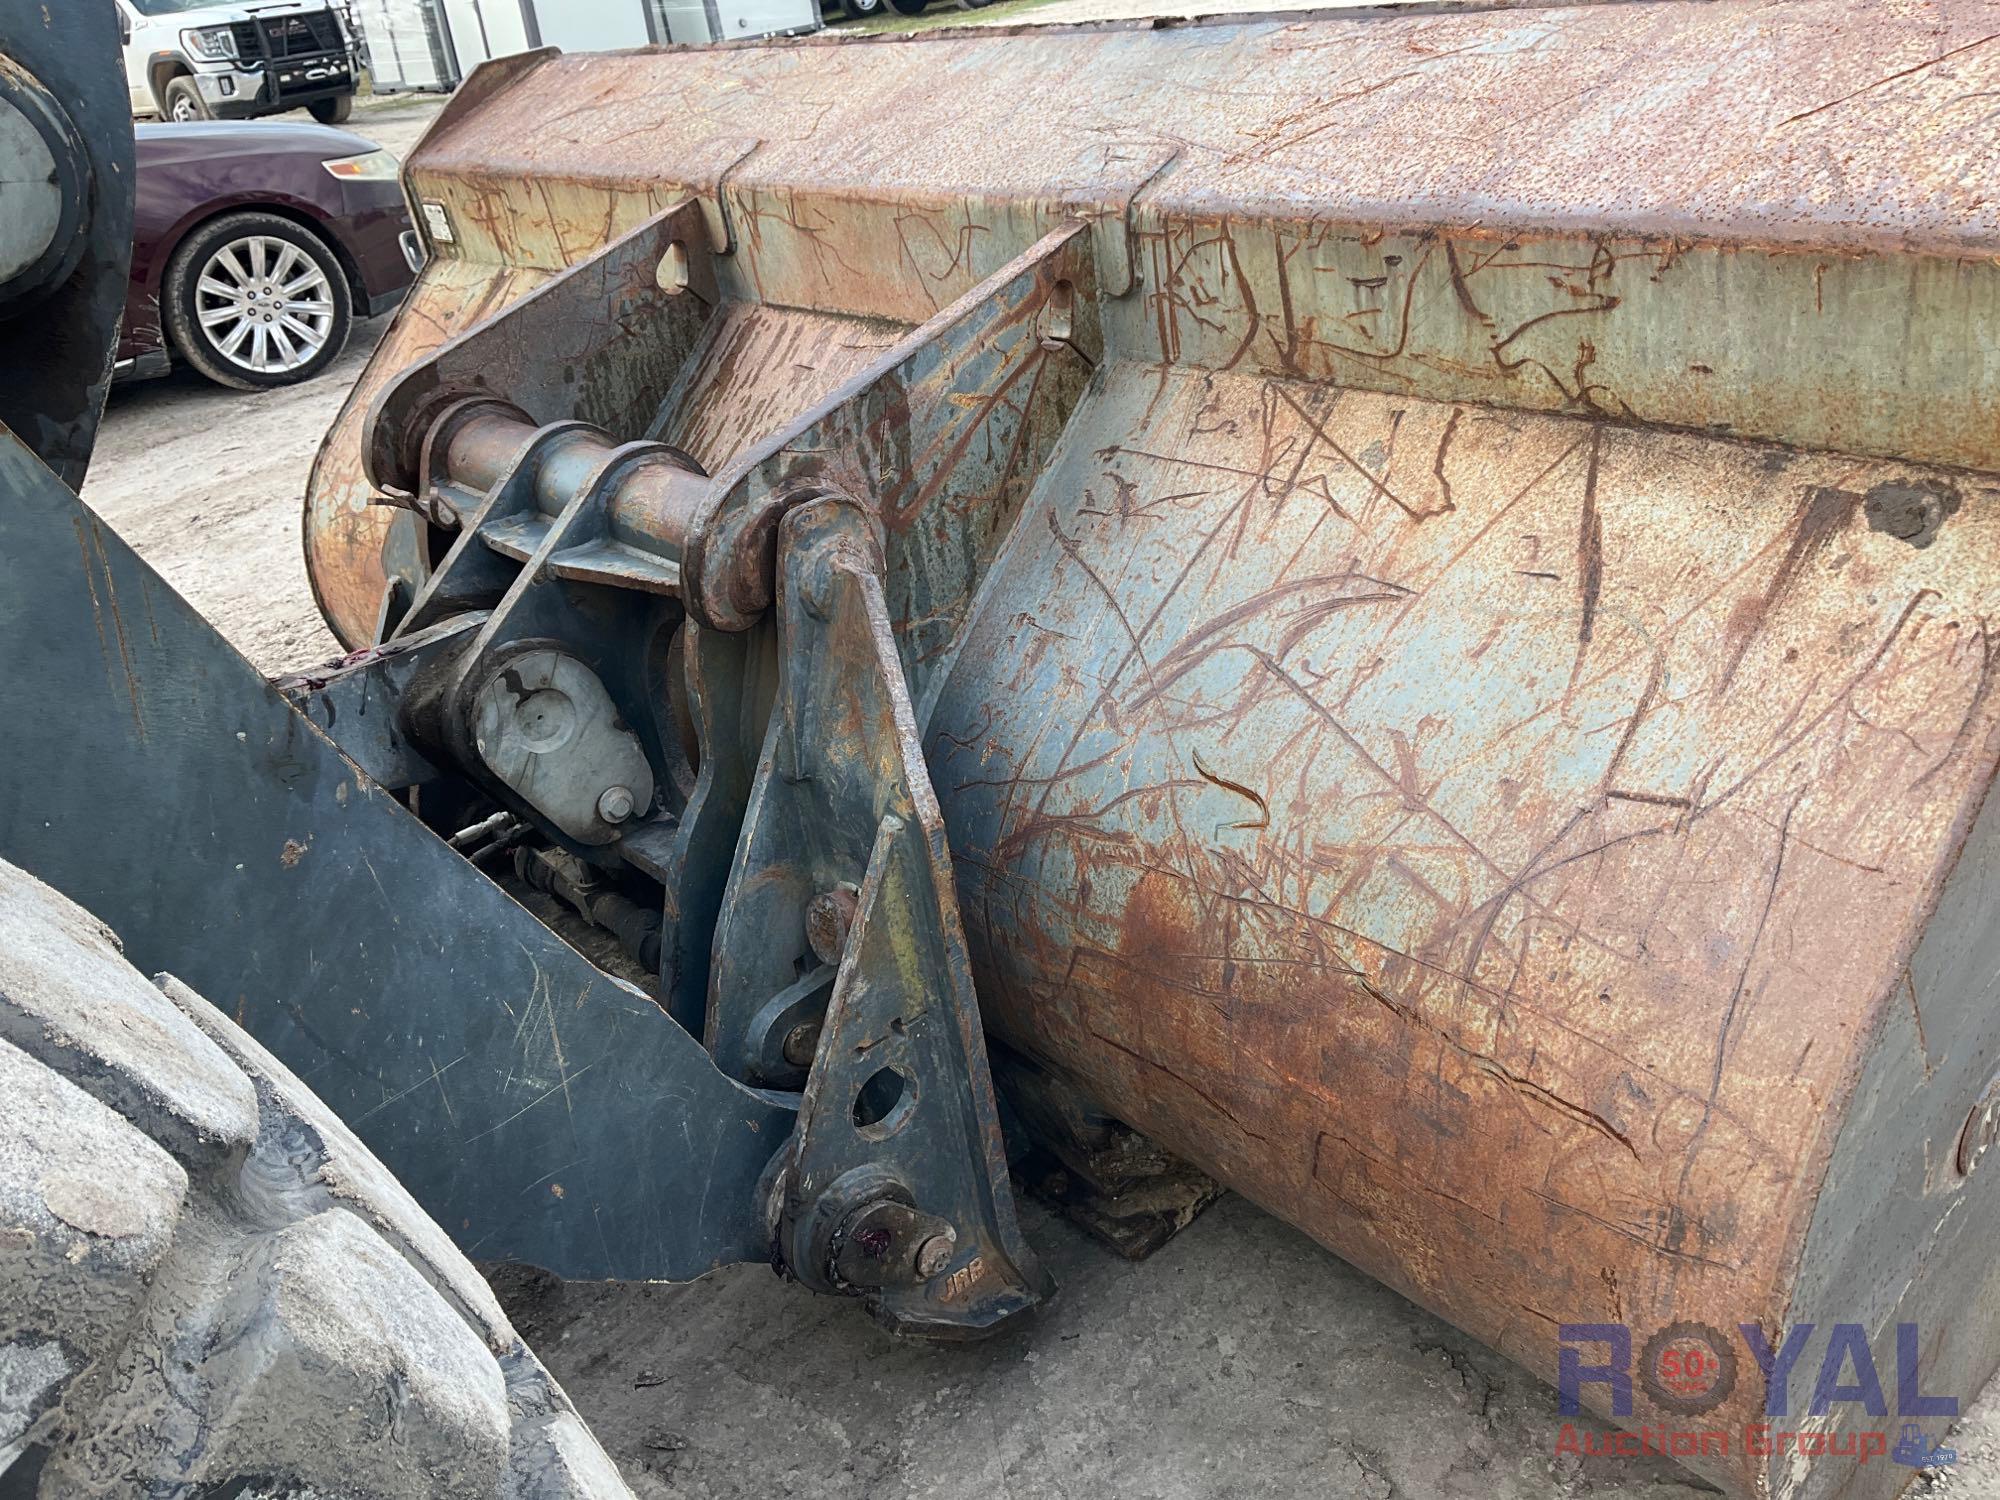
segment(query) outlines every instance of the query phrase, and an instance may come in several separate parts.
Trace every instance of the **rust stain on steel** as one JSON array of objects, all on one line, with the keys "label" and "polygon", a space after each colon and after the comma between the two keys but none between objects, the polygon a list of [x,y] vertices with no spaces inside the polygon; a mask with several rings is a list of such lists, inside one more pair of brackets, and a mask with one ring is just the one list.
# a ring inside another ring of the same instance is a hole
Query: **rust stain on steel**
[{"label": "rust stain on steel", "polygon": [[375,482],[408,490],[418,484],[424,416],[437,402],[477,395],[502,398],[541,421],[571,416],[624,433],[644,428],[657,412],[660,394],[685,366],[718,302],[705,220],[698,205],[684,197],[617,239],[595,256],[559,273],[482,323],[462,331],[422,361],[385,383],[370,407],[368,470]]},{"label": "rust stain on steel", "polygon": [[[1989,691],[2000,509],[1964,506],[1924,549],[1869,526],[1857,498],[1876,486],[1961,483],[1917,467],[1221,375],[1127,367],[1112,372],[1033,502],[935,711],[929,739],[987,1014],[1010,1042],[1061,1064],[1123,1117],[1407,1294],[1553,1379],[1556,1322],[1782,1321],[1797,1252],[1852,1079],[1967,819],[1993,776],[2000,715]],[[1252,764],[1269,821],[1242,818],[1243,792],[1214,767]],[[1763,1393],[1751,1379],[1705,1423],[1755,1421]]]},{"label": "rust stain on steel", "polygon": [[[2000,206],[1980,188],[1990,133],[1981,101],[2000,85],[1988,0],[1952,0],[1915,10],[1858,0],[1721,1],[1710,5],[1623,5],[1217,21],[1167,29],[1125,24],[528,59],[494,76],[437,123],[408,164],[413,194],[444,205],[457,237],[414,294],[412,317],[452,320],[484,274],[496,304],[519,294],[518,276],[570,266],[690,193],[710,220],[724,299],[918,325],[1071,217],[1090,223],[1106,289],[1139,288],[1106,306],[1108,337],[1126,357],[1323,381],[1425,397],[1574,412],[1978,467],[2000,416],[2000,347],[1962,335],[2000,315]],[[334,468],[314,487],[312,569],[323,604],[345,638],[366,631],[384,575],[421,572],[410,522],[361,516],[353,475]],[[410,342],[378,355],[357,391],[357,406],[419,350]],[[950,119],[933,117],[938,77],[954,82]],[[1032,150],[994,122],[1035,119]],[[342,454],[355,443],[351,411],[334,437]]]},{"label": "rust stain on steel", "polygon": [[371,357],[369,367],[320,446],[309,483],[303,525],[308,574],[319,609],[336,635],[351,648],[365,645],[371,637],[386,584],[391,575],[420,576],[430,563],[421,526],[409,511],[370,504],[375,492],[363,467],[363,427],[373,395],[386,381],[466,328],[478,324],[547,280],[545,272],[440,259],[431,263]]},{"label": "rust stain on steel", "polygon": [[920,699],[939,662],[945,658],[996,546],[1010,528],[1090,376],[1090,349],[1102,349],[1093,303],[1075,310],[1072,341],[1050,345],[1038,336],[1038,320],[1056,287],[1066,282],[1087,298],[1095,274],[1084,233],[1072,226],[1051,234],[865,364],[817,407],[810,407],[717,469],[710,514],[698,528],[687,566],[696,618],[720,600],[703,603],[704,579],[730,574],[728,526],[794,489],[822,486],[871,497],[886,536],[887,588],[912,696]]},{"label": "rust stain on steel", "polygon": [[[1905,8],[1842,0],[1796,0],[1773,6],[1727,0],[1714,6],[1644,5],[1218,20],[1161,29],[1149,22],[966,31],[860,44],[838,38],[668,52],[556,57],[523,78],[496,108],[467,112],[431,133],[411,161],[419,173],[557,174],[592,186],[659,182],[664,162],[693,184],[703,166],[680,152],[719,139],[760,143],[731,175],[731,186],[812,187],[824,193],[965,205],[1011,198],[1086,201],[1129,175],[1106,141],[1181,148],[1146,198],[1161,208],[1310,209],[1314,218],[1409,227],[1476,222],[1497,233],[1587,225],[1591,232],[1954,254],[2000,245],[2000,209],[1977,190],[1986,128],[1982,109],[1956,100],[2000,74],[1993,8],[1973,0]],[[934,111],[939,76],[950,76],[954,109],[931,122],[922,153],[873,128],[901,112]],[[1033,149],[995,123],[1034,119]],[[1918,120],[1925,129],[1884,135],[1878,127]],[[1839,171],[1813,159],[1829,146],[1839,152]]]},{"label": "rust stain on steel", "polygon": [[[795,486],[836,485],[873,501],[887,539],[889,615],[927,734],[985,1012],[1007,1038],[1080,1076],[1121,1116],[1451,1320],[1548,1375],[1560,1321],[1780,1323],[1801,1291],[1803,1248],[1835,1148],[1872,1123],[1855,1090],[1917,1007],[1911,955],[2000,755],[1995,646],[2000,347],[1966,334],[2000,318],[2000,223],[1984,97],[2000,90],[1994,5],[1721,1],[950,34],[542,60],[433,131],[409,169],[461,231],[411,306],[464,320],[693,194],[716,238],[716,312],[653,400],[652,432],[695,450],[715,476],[681,576],[698,619],[704,589],[764,575],[754,519]],[[367,619],[409,536],[368,528],[338,467],[360,442],[351,407],[316,480],[314,574],[324,600]],[[438,342],[399,328],[356,403]],[[1749,1455],[1710,1475],[1747,1492],[1772,1482]],[[1711,1422],[1754,1419],[1762,1392],[1750,1377]],[[709,651],[738,652],[746,638],[705,628]],[[1031,149],[995,121],[1035,119]]]},{"label": "rust stain on steel", "polygon": [[740,302],[729,304],[710,324],[683,384],[686,399],[670,404],[661,435],[714,470],[775,433],[803,408],[815,405],[891,347],[905,330],[896,325]]}]

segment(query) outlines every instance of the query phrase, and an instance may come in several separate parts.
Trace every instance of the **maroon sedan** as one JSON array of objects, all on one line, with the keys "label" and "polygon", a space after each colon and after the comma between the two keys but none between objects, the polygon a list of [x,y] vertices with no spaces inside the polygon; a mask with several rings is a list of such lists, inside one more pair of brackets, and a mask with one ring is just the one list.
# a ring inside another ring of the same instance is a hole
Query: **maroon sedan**
[{"label": "maroon sedan", "polygon": [[215,382],[250,391],[313,378],[341,352],[355,316],[375,316],[395,308],[412,281],[423,254],[401,195],[395,156],[346,131],[287,121],[137,125],[137,199],[131,281],[118,356],[120,376],[161,375],[177,356]]}]

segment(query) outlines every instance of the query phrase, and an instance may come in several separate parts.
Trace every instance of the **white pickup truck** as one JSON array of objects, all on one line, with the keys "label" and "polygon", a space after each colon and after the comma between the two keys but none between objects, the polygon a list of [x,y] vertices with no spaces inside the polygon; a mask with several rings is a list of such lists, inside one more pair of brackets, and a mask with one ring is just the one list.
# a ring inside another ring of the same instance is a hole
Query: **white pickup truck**
[{"label": "white pickup truck", "polygon": [[246,3],[216,4],[208,0],[114,0],[120,17],[126,73],[134,114],[182,121],[215,118],[248,118],[304,107],[321,123],[336,124],[349,118],[356,84],[353,50],[344,22],[328,0],[250,0]]}]

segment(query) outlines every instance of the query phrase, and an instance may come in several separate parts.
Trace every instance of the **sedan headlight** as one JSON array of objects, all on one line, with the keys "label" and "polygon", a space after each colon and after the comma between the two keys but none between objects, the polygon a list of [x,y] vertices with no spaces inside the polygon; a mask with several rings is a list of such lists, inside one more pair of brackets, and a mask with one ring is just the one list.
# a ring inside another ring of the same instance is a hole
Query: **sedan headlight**
[{"label": "sedan headlight", "polygon": [[186,30],[181,33],[182,45],[197,58],[212,61],[234,59],[238,56],[232,28],[225,26]]},{"label": "sedan headlight", "polygon": [[399,177],[400,165],[398,157],[392,152],[385,149],[354,156],[325,160],[322,165],[329,173],[343,180],[366,181],[394,181]]}]

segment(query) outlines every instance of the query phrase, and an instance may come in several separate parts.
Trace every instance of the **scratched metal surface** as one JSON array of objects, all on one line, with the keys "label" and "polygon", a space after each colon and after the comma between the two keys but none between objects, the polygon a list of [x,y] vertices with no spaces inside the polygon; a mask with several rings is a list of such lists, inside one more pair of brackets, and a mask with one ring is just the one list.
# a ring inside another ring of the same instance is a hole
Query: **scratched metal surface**
[{"label": "scratched metal surface", "polygon": [[895,325],[766,306],[739,300],[726,305],[709,324],[704,343],[691,362],[681,391],[669,395],[656,422],[661,438],[683,449],[712,472],[796,415],[801,408],[817,404],[889,348],[906,329]]},{"label": "scratched metal surface", "polygon": [[[1994,1182],[1925,1177],[1962,1079],[1925,1061],[1912,1095],[1897,997],[1949,969],[1980,906],[1962,874],[1928,923],[1995,769],[1996,431],[2000,345],[1970,335],[2000,314],[1990,114],[2000,75],[2000,4],[1720,1],[970,33],[528,61],[445,120],[411,160],[411,184],[466,229],[432,274],[444,290],[563,267],[684,189],[713,214],[723,308],[662,408],[662,432],[698,435],[721,507],[827,477],[878,502],[891,526],[890,600],[952,840],[982,1006],[1008,1039],[1076,1070],[1118,1112],[1391,1283],[1547,1375],[1557,1321],[1779,1320],[1788,1309],[1899,1306],[1884,1289],[1965,1256],[1962,1226],[1992,1220]],[[1067,265],[1089,335],[1066,352],[1033,335],[1053,277],[1000,274],[1080,217]],[[1992,1303],[1964,1308],[1946,1373],[1969,1393],[1992,1366]],[[809,338],[917,336],[937,347],[787,369]],[[1836,1246],[1880,1202],[1909,1219],[1860,1270]],[[1979,1058],[1996,1045],[1963,999],[1938,1019]],[[360,536],[324,547],[325,566],[381,577]],[[1747,1492],[1791,1482],[1743,1467],[1710,1476]],[[1746,1378],[1718,1423],[1753,1415],[1762,1392]],[[356,400],[401,366],[378,358]]]},{"label": "scratched metal surface", "polygon": [[[928,754],[946,812],[985,1013],[1006,1037],[1075,1071],[1118,1113],[1411,1296],[1551,1378],[1556,1322],[1775,1321],[1854,1071],[1995,765],[1992,618],[2000,603],[1995,482],[1883,463],[1281,382],[1116,365],[1088,398],[1000,562],[929,725]],[[1899,500],[1926,490],[1951,514],[1924,548],[1890,533]],[[1755,1417],[1762,1394],[1749,1379],[1717,1421]]]},{"label": "scratched metal surface", "polygon": [[498,107],[448,122],[411,159],[419,191],[474,214],[511,261],[573,254],[578,231],[663,170],[721,200],[744,293],[764,301],[920,321],[1072,212],[1100,220],[1103,255],[1135,264],[1145,286],[1128,319],[1169,360],[1220,367],[1261,359],[1280,372],[1430,396],[1609,414],[1859,451],[1977,464],[1995,418],[2000,355],[1962,334],[2000,306],[2000,211],[1981,186],[2000,74],[2000,9],[1987,0],[1915,5],[1859,0],[1724,0],[1710,5],[1645,4],[1215,22],[1160,31],[1124,24],[553,59],[524,74]]},{"label": "scratched metal surface", "polygon": [[[419,179],[475,166],[491,182],[530,174],[598,185],[656,182],[691,160],[687,149],[723,136],[761,143],[729,173],[730,184],[815,187],[954,203],[991,197],[1089,201],[1170,155],[1173,168],[1147,191],[1151,204],[1405,225],[1476,221],[1493,230],[1582,229],[1960,254],[2000,244],[2000,208],[1978,189],[1993,104],[1977,95],[1999,72],[1994,6],[1972,0],[1724,0],[1720,2],[1237,18],[1159,29],[1148,23],[935,32],[884,41],[845,39],[554,58],[524,75],[496,106],[446,121],[411,159]],[[920,107],[927,111],[924,151],[888,123]],[[1032,135],[993,129],[1000,122],[1033,122]]]},{"label": "scratched metal surface", "polygon": [[[857,371],[824,399],[751,442],[719,468],[685,568],[698,587],[708,572],[701,532],[796,486],[814,485],[869,499],[883,528],[888,569],[885,586],[912,699],[919,701],[951,648],[996,547],[1010,528],[1079,398],[1101,345],[1087,237],[1073,226],[1051,234]],[[794,388],[800,383],[781,366],[729,371],[739,402],[759,380]],[[1073,300],[1068,336],[1050,337],[1043,308],[1057,286],[1069,287]]]},{"label": "scratched metal surface", "polygon": [[[2000,345],[1964,335],[2000,315],[2000,200],[1982,186],[2000,63],[2000,8],[1990,0],[1721,0],[1714,4],[1633,4],[1231,20],[1161,29],[1125,24],[513,60],[455,104],[410,159],[412,190],[447,207],[458,234],[413,297],[416,318],[450,321],[469,299],[518,295],[520,275],[571,265],[688,191],[707,203],[728,298],[917,325],[1073,214],[1091,220],[1107,295],[1115,343],[1179,364],[1242,368],[1443,399],[1586,413],[1978,467],[2000,411]],[[326,462],[309,506],[312,570],[338,634],[365,635],[385,574],[422,570],[405,522],[366,516],[350,463]],[[355,406],[425,346],[414,327],[369,367]],[[351,411],[333,447],[352,452]]]}]

